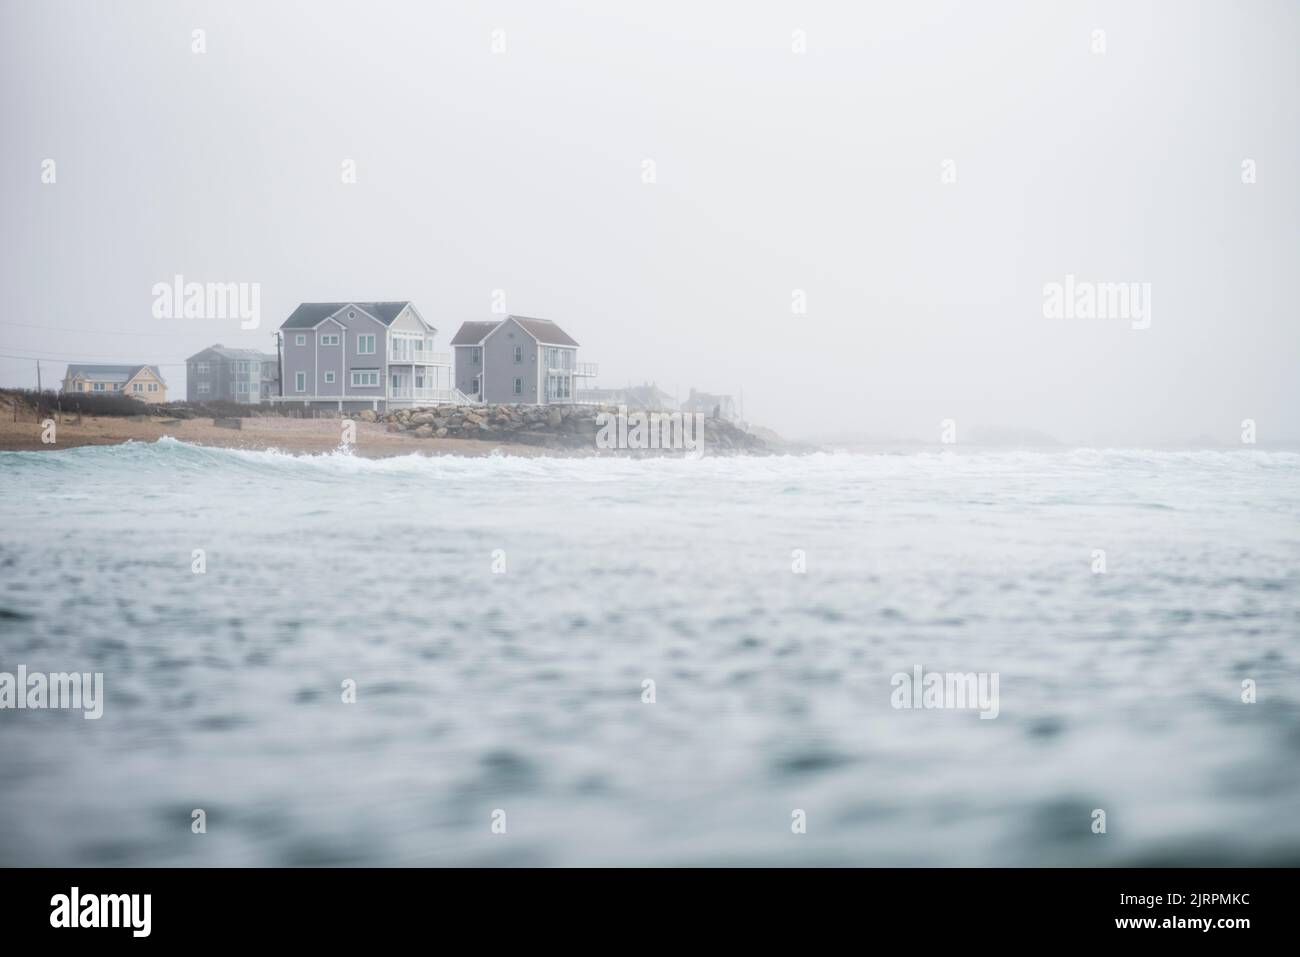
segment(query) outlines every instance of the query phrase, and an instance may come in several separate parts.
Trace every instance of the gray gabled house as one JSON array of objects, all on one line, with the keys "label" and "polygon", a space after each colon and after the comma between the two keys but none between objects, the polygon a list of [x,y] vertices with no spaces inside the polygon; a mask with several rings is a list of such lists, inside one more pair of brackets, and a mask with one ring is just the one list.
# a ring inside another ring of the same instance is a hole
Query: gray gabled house
[{"label": "gray gabled house", "polygon": [[452,388],[450,355],[433,352],[436,329],[425,320],[410,301],[356,302],[301,303],[279,329],[282,339],[282,390],[275,402],[354,411],[365,409],[385,410],[397,407],[465,400]]},{"label": "gray gabled house", "polygon": [[216,344],[186,359],[187,376],[186,397],[190,402],[221,401],[251,404],[267,401],[278,393],[279,375],[279,361],[276,355],[264,353],[253,349],[231,348]]},{"label": "gray gabled house", "polygon": [[577,382],[597,375],[597,364],[577,362],[578,343],[551,320],[512,315],[497,321],[471,321],[463,323],[451,343],[455,353],[455,388],[477,402],[519,404],[566,404],[578,401]]}]

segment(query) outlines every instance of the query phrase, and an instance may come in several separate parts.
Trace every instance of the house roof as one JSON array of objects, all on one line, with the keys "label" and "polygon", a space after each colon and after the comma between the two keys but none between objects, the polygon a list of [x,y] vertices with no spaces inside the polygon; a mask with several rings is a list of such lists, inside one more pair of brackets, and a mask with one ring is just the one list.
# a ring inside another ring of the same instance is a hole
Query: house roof
[{"label": "house roof", "polygon": [[354,305],[378,319],[386,325],[390,325],[411,301],[367,302],[355,301],[343,302],[301,303],[280,328],[313,328],[322,321],[349,305]]},{"label": "house roof", "polygon": [[164,381],[158,366],[148,365],[107,365],[85,364],[69,364],[65,378],[75,378],[79,376],[93,380],[115,382],[126,382],[135,377],[143,369],[149,369],[160,381]]},{"label": "house roof", "polygon": [[451,345],[476,345],[481,342],[485,336],[499,325],[499,321],[468,321],[463,323],[451,341]]},{"label": "house roof", "polygon": [[465,321],[451,341],[451,345],[477,345],[505,322],[512,319],[540,343],[545,344],[577,347],[579,343],[562,330],[558,325],[551,320],[511,315],[502,320],[492,321]]},{"label": "house roof", "polygon": [[232,359],[270,361],[277,361],[277,355],[265,353],[255,349],[225,347],[219,343],[202,350],[194,355],[189,357],[186,361],[194,361],[208,353],[215,353],[223,358]]},{"label": "house roof", "polygon": [[540,343],[553,345],[578,346],[578,342],[568,335],[556,324],[550,320],[517,316],[511,316],[516,322],[537,339]]}]

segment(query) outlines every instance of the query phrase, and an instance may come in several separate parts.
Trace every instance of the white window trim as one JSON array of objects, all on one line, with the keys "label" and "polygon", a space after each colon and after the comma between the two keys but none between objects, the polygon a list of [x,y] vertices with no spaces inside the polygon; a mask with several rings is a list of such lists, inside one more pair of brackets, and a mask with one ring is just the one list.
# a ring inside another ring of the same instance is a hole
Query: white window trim
[{"label": "white window trim", "polygon": [[[375,334],[357,334],[356,341],[356,347],[357,355],[372,355],[376,354],[377,344],[377,338]],[[369,338],[370,349],[364,348],[365,342]]]},{"label": "white window trim", "polygon": [[295,344],[298,346],[306,346],[306,334],[297,334],[295,338]]},{"label": "white window trim", "polygon": [[324,382],[327,384],[335,384],[335,373],[332,371],[325,371],[324,374]]},{"label": "white window trim", "polygon": [[295,391],[301,393],[306,393],[306,376],[305,372],[300,371],[295,373]]}]

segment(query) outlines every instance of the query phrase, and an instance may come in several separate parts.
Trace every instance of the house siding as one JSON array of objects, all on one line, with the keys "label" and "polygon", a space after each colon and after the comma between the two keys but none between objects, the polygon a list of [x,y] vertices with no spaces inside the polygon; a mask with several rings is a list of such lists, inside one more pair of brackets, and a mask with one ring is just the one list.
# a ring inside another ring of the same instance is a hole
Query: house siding
[{"label": "house siding", "polygon": [[[512,318],[507,320],[489,334],[483,344],[483,362],[486,375],[484,401],[491,403],[509,403],[540,404],[543,400],[539,387],[539,364],[541,359],[535,338]],[[514,346],[522,347],[522,363],[514,362]],[[517,395],[514,390],[514,378],[521,378],[522,391]]]},{"label": "house siding", "polygon": [[474,356],[477,346],[454,346],[455,388],[467,395],[474,396],[473,380],[482,375],[482,363],[474,361]]}]

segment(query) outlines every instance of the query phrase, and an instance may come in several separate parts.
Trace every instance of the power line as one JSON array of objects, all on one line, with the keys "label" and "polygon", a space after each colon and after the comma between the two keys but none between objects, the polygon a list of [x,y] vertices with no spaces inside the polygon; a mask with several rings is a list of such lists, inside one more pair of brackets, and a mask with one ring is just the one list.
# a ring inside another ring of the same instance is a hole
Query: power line
[{"label": "power line", "polygon": [[[51,354],[29,355],[17,355],[0,353],[0,357],[28,361],[47,360],[57,362],[63,362],[70,361],[86,363],[105,362],[122,362],[131,363],[133,357],[115,357],[110,360],[103,357],[89,358],[82,356],[72,356]],[[186,366],[187,362],[183,360],[159,362],[140,362],[136,360],[134,364],[173,367]]]},{"label": "power line", "polygon": [[145,332],[137,332],[125,330],[91,329],[47,326],[43,325],[5,321],[0,321],[0,325],[10,326],[58,332],[68,332],[92,334],[159,337],[174,338],[177,333]]}]

